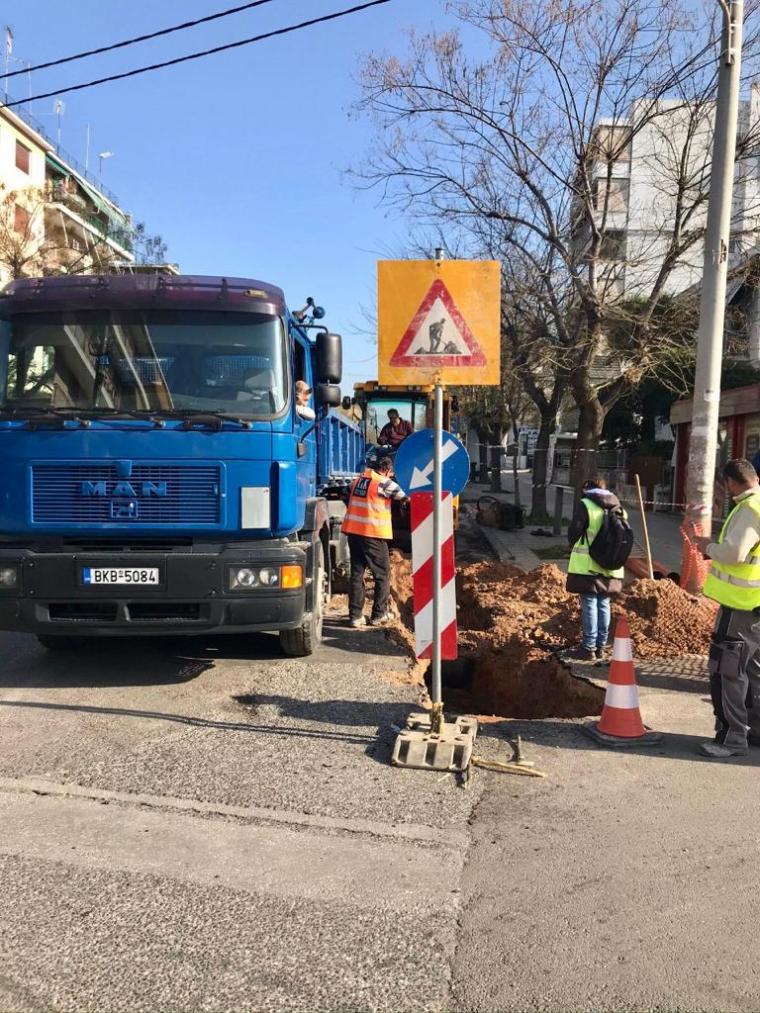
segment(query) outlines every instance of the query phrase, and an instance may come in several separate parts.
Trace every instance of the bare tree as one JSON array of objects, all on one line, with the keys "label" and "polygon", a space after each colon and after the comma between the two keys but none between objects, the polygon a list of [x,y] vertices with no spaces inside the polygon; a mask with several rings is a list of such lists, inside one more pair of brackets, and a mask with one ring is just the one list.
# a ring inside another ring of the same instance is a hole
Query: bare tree
[{"label": "bare tree", "polygon": [[160,236],[150,234],[143,223],[133,224],[126,218],[123,225],[106,220],[104,215],[90,214],[81,200],[72,205],[76,217],[70,219],[69,224],[60,206],[67,197],[59,192],[60,186],[33,186],[12,190],[0,184],[0,278],[6,281],[23,277],[104,272],[126,259],[120,250],[133,250],[136,263],[152,263],[166,258],[166,245]]},{"label": "bare tree", "polygon": [[[565,378],[579,411],[577,481],[592,471],[607,410],[671,354],[672,340],[656,310],[664,296],[698,281],[699,245],[704,229],[715,91],[719,6],[698,10],[687,0],[557,0],[541,5],[518,0],[464,0],[449,5],[467,29],[480,31],[490,50],[485,58],[467,55],[463,34],[455,31],[412,37],[406,58],[372,54],[363,65],[361,108],[375,117],[379,137],[361,177],[424,223],[443,223],[469,236],[476,253],[485,231],[517,268],[517,276],[532,278],[533,302],[546,310],[550,323],[547,334],[556,376]],[[749,0],[743,72],[750,78],[757,68],[758,36],[753,19],[759,0]],[[634,150],[639,166],[650,164],[651,185],[642,189],[622,171]],[[737,160],[749,160],[758,142],[758,123],[748,123],[739,139]],[[760,200],[743,206],[740,227],[749,237],[758,234]],[[625,296],[627,307],[626,341],[611,346],[609,333]],[[634,213],[647,224],[638,237],[626,224]],[[544,371],[547,359],[526,366]]]},{"label": "bare tree", "polygon": [[157,264],[165,262],[167,255],[167,245],[160,234],[150,234],[144,222],[136,222],[132,228],[131,242],[136,264]]},{"label": "bare tree", "polygon": [[73,235],[74,229],[67,231],[56,223],[49,188],[32,186],[14,190],[0,186],[0,273],[7,279],[63,273],[87,273],[105,269],[119,257],[107,240],[107,232],[92,228],[79,228],[77,237]]}]

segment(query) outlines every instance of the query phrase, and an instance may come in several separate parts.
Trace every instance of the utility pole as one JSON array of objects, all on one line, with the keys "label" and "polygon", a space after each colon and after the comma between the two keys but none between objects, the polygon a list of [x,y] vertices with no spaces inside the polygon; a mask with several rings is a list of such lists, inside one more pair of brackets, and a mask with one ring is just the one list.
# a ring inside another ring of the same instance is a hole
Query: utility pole
[{"label": "utility pole", "polygon": [[701,534],[708,536],[712,534],[713,491],[716,466],[726,289],[739,101],[744,0],[718,0],[723,12],[723,19],[710,186],[704,253],[703,281],[701,289],[696,368],[686,487],[687,513],[695,522]]}]

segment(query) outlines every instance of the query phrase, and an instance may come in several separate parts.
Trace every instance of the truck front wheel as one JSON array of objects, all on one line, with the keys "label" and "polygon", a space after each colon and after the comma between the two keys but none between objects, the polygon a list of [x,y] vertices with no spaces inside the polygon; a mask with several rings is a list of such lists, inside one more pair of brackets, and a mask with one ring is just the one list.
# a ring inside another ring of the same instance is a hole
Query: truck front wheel
[{"label": "truck front wheel", "polygon": [[313,561],[312,610],[300,627],[288,630],[282,630],[279,635],[281,648],[284,654],[290,657],[303,657],[311,655],[322,640],[324,612],[329,599],[329,578],[326,570],[323,547],[321,541],[314,544]]}]

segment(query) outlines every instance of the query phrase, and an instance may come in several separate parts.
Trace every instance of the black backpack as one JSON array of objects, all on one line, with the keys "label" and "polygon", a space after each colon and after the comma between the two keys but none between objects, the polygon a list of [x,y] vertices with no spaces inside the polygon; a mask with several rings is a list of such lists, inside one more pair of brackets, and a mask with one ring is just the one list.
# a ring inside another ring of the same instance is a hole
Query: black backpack
[{"label": "black backpack", "polygon": [[633,532],[624,515],[622,507],[605,508],[600,529],[589,546],[589,553],[593,561],[599,566],[606,570],[614,570],[624,565],[632,551],[634,540]]}]

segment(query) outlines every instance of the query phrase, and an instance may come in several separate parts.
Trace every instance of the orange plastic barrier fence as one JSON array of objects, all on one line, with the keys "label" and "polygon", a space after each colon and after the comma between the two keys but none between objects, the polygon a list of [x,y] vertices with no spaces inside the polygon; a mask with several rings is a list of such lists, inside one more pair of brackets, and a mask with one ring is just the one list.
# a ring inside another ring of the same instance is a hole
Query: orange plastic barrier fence
[{"label": "orange plastic barrier fence", "polygon": [[703,558],[702,554],[695,542],[691,539],[685,518],[680,528],[683,544],[680,586],[691,593],[697,594],[701,591],[709,569],[710,561]]}]

